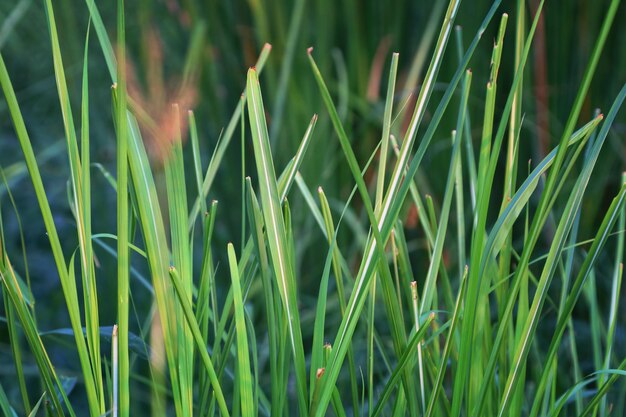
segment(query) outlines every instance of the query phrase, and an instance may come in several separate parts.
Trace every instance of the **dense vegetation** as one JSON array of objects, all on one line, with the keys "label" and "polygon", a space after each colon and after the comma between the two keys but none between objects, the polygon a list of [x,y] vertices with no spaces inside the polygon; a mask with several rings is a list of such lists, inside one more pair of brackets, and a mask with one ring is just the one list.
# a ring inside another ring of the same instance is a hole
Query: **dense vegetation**
[{"label": "dense vegetation", "polygon": [[626,95],[626,7],[618,0],[553,2],[513,0],[382,2],[281,0],[217,2],[194,0],[138,1],[16,0],[0,3],[0,292],[0,409],[4,415],[94,416],[230,415],[489,416],[626,416],[626,345],[622,281],[626,219],[626,126],[622,105]]}]

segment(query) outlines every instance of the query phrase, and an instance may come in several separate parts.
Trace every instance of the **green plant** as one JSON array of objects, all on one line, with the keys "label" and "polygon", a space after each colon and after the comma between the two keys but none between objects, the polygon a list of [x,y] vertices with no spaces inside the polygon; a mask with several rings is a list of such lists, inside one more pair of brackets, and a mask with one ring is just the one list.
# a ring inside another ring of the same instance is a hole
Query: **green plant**
[{"label": "green plant", "polygon": [[[501,13],[487,70],[481,77],[467,68],[479,59],[483,33],[494,25],[501,1],[494,1],[466,49],[457,22],[461,0],[451,0],[445,10],[435,5],[433,17],[442,17],[437,38],[434,23],[426,30],[433,42],[430,61],[415,61],[413,75],[429,62],[412,109],[396,98],[399,54],[392,55],[383,112],[375,121],[382,137],[371,147],[360,147],[344,106],[365,106],[346,81],[329,81],[326,64],[318,66],[313,48],[308,48],[309,81],[325,112],[312,118],[294,154],[282,167],[271,154],[283,125],[291,124],[285,107],[294,99],[289,81],[305,2],[297,2],[290,21],[283,66],[263,80],[272,47],[264,44],[255,66],[248,70],[245,89],[206,167],[196,115],[174,103],[164,111],[172,125],[165,125],[132,94],[134,80],[127,62],[126,2],[118,0],[115,49],[94,0],[84,1],[89,17],[81,63],[80,111],[75,114],[52,1],[44,1],[68,163],[67,197],[74,220],[77,246],[70,252],[63,245],[26,123],[4,60],[0,55],[0,83],[45,226],[71,328],[43,331],[29,278],[26,244],[21,240],[23,254],[14,253],[6,243],[4,223],[0,220],[0,273],[8,338],[22,405],[9,398],[4,381],[0,386],[0,406],[6,415],[36,414],[43,402],[48,415],[258,415],[346,415],[505,416],[600,415],[624,413],[624,387],[617,378],[626,375],[626,359],[617,346],[626,210],[626,174],[614,181],[620,185],[586,241],[578,231],[586,213],[582,206],[605,143],[626,95],[624,85],[606,115],[599,114],[582,123],[583,107],[620,4],[611,0],[557,144],[539,163],[520,164],[525,110],[523,101],[529,60],[543,7],[542,0],[527,23],[524,1],[516,1],[513,41],[508,40],[509,15]],[[116,144],[115,179],[102,164],[92,171],[90,39],[95,33],[112,84],[111,99]],[[116,233],[94,233],[93,174],[104,175],[115,195]],[[233,200],[207,202],[238,128],[241,133],[241,174],[232,168],[222,172]],[[56,365],[46,335],[71,336],[65,349],[78,352],[78,380],[70,387],[66,373]],[[589,315],[593,359],[584,362],[578,349],[575,306],[582,304]],[[107,293],[98,288],[100,262],[94,243],[115,256],[115,292]],[[181,91],[193,84],[204,26],[199,23],[184,61]],[[314,197],[307,182],[322,180],[327,173],[349,173],[348,193],[329,196],[322,186]],[[607,323],[598,297],[598,275],[612,279]],[[303,258],[322,265],[311,279],[318,296],[307,297]],[[417,209],[422,248],[412,247],[407,212]],[[236,229],[226,233],[237,245],[216,238],[221,216],[237,218]],[[269,32],[267,9],[251,1],[252,15],[260,32]],[[443,168],[424,171],[424,162],[438,144],[444,147]],[[276,115],[270,128],[262,91],[272,90]],[[314,154],[322,142],[340,156],[328,161]],[[19,211],[3,169],[3,185],[19,223]],[[254,179],[246,175],[246,150],[252,142]],[[507,82],[501,82],[506,50],[513,52]],[[446,64],[455,35],[459,63]],[[454,68],[441,95],[436,83],[449,68]],[[359,80],[359,51],[354,52],[349,68]],[[101,320],[102,312],[114,309],[115,327]],[[198,11],[191,0],[183,8],[192,20]],[[476,112],[470,101],[484,95],[484,108]],[[549,335],[540,334],[540,321],[550,319]],[[36,362],[35,375],[26,372],[26,361]],[[149,411],[139,403],[140,393],[148,397]],[[302,175],[308,162],[317,177]],[[167,152],[151,152],[151,140]],[[21,254],[25,279],[15,264]],[[471,128],[481,116],[479,135]],[[473,137],[481,138],[475,158]],[[419,178],[439,175],[430,183]],[[433,195],[422,194],[432,183]],[[485,88],[475,82],[486,76]],[[416,74],[407,83],[417,85]],[[188,127],[189,145],[183,145]]]}]

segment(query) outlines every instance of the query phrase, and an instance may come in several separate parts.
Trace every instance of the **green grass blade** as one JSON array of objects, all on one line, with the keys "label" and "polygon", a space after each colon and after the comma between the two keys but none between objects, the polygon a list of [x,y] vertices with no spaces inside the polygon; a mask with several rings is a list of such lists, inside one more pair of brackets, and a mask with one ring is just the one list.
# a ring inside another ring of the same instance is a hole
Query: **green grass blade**
[{"label": "green grass blade", "polygon": [[1,384],[0,385],[0,408],[6,417],[17,417],[17,413],[15,411],[11,406],[5,391]]},{"label": "green grass blade", "polygon": [[117,67],[116,57],[105,26],[94,0],[84,0],[87,6],[89,11],[91,21],[92,21],[101,47],[103,51],[104,58],[111,78],[113,83],[116,83],[118,74]]},{"label": "green grass blade", "polygon": [[28,414],[28,417],[35,417],[41,405],[47,394],[47,393],[44,392],[38,401],[33,408]]},{"label": "green grass blade", "polygon": [[118,293],[117,297],[118,319],[119,390],[119,407],[120,417],[128,417],[130,413],[130,369],[128,345],[129,323],[128,319],[129,313],[129,214],[128,191],[129,187],[128,174],[128,137],[127,114],[126,70],[125,25],[124,0],[117,0],[117,28],[119,63],[117,75],[116,99],[117,155],[117,256],[118,261],[117,272]]},{"label": "green grass blade", "polygon": [[248,100],[248,110],[260,186],[262,204],[270,251],[270,256],[285,310],[289,331],[289,341],[294,359],[298,396],[298,404],[301,414],[306,414],[308,410],[307,401],[307,394],[306,369],[299,314],[297,306],[297,292],[292,260],[288,258],[287,249],[285,245],[286,239],[284,219],[282,214],[271,153],[260,88],[256,69],[249,69],[246,92]]},{"label": "green grass blade", "polygon": [[91,24],[89,22],[86,36],[83,62],[81,99],[82,103],[81,107],[80,156],[82,191],[82,216],[77,217],[77,223],[82,220],[82,224],[84,236],[82,266],[86,324],[89,350],[101,410],[105,410],[105,399],[103,382],[101,374],[101,366],[100,347],[98,302],[92,241],[91,220],[91,191],[89,105],[88,53],[89,37]]},{"label": "green grass blade", "polygon": [[220,411],[225,417],[230,416],[222,391],[221,386],[211,360],[203,341],[201,331],[195,318],[191,304],[187,297],[183,282],[178,275],[177,270],[173,267],[169,267],[169,275],[176,291],[178,301],[180,302],[186,321],[189,326],[201,359],[209,375],[210,380],[216,396]]},{"label": "green grass blade", "polygon": [[313,402],[315,397],[319,392],[320,385],[317,382],[321,377],[325,371],[323,358],[324,352],[323,348],[325,320],[327,307],[328,285],[332,261],[332,255],[336,247],[335,245],[336,239],[330,247],[327,255],[321,280],[315,313],[313,337],[311,357],[310,374],[310,401]]},{"label": "green grass blade", "polygon": [[240,283],[238,266],[233,244],[228,244],[228,256],[233,289],[237,342],[238,374],[238,379],[241,401],[241,413],[242,417],[252,417],[256,415],[253,391],[252,373],[250,363],[249,351],[243,300]]}]

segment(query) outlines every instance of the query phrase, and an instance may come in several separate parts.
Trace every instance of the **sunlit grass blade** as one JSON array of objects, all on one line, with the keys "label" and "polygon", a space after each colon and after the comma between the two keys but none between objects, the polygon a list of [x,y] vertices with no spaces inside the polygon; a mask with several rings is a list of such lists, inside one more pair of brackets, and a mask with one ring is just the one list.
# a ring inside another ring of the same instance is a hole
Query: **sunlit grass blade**
[{"label": "sunlit grass blade", "polygon": [[286,313],[289,330],[290,346],[293,354],[298,394],[298,404],[301,414],[306,414],[308,410],[307,395],[306,369],[299,314],[297,306],[297,297],[296,282],[293,269],[293,259],[289,259],[285,245],[286,240],[285,227],[276,182],[276,177],[271,154],[263,104],[257,73],[255,69],[249,69],[248,74],[246,93],[248,98],[248,108],[257,168],[260,185],[262,207],[267,233],[271,260]]},{"label": "sunlit grass blade", "polygon": [[89,82],[88,55],[91,23],[88,23],[83,62],[81,100],[80,158],[82,190],[82,217],[77,217],[77,223],[82,220],[84,231],[84,241],[82,250],[84,254],[82,260],[85,264],[82,266],[86,324],[89,350],[101,409],[105,408],[104,386],[101,374],[101,368],[98,302],[92,241],[91,220],[91,173],[89,111]]}]

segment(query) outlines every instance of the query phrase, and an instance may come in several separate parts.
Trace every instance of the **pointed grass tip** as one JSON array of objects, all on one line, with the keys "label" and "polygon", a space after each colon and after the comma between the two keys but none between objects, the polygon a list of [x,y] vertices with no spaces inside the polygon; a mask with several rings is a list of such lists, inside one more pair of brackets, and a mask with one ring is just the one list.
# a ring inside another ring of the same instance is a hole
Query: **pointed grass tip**
[{"label": "pointed grass tip", "polygon": [[307,48],[307,54],[310,55],[312,54],[314,48],[312,47],[314,46],[311,46]]}]

